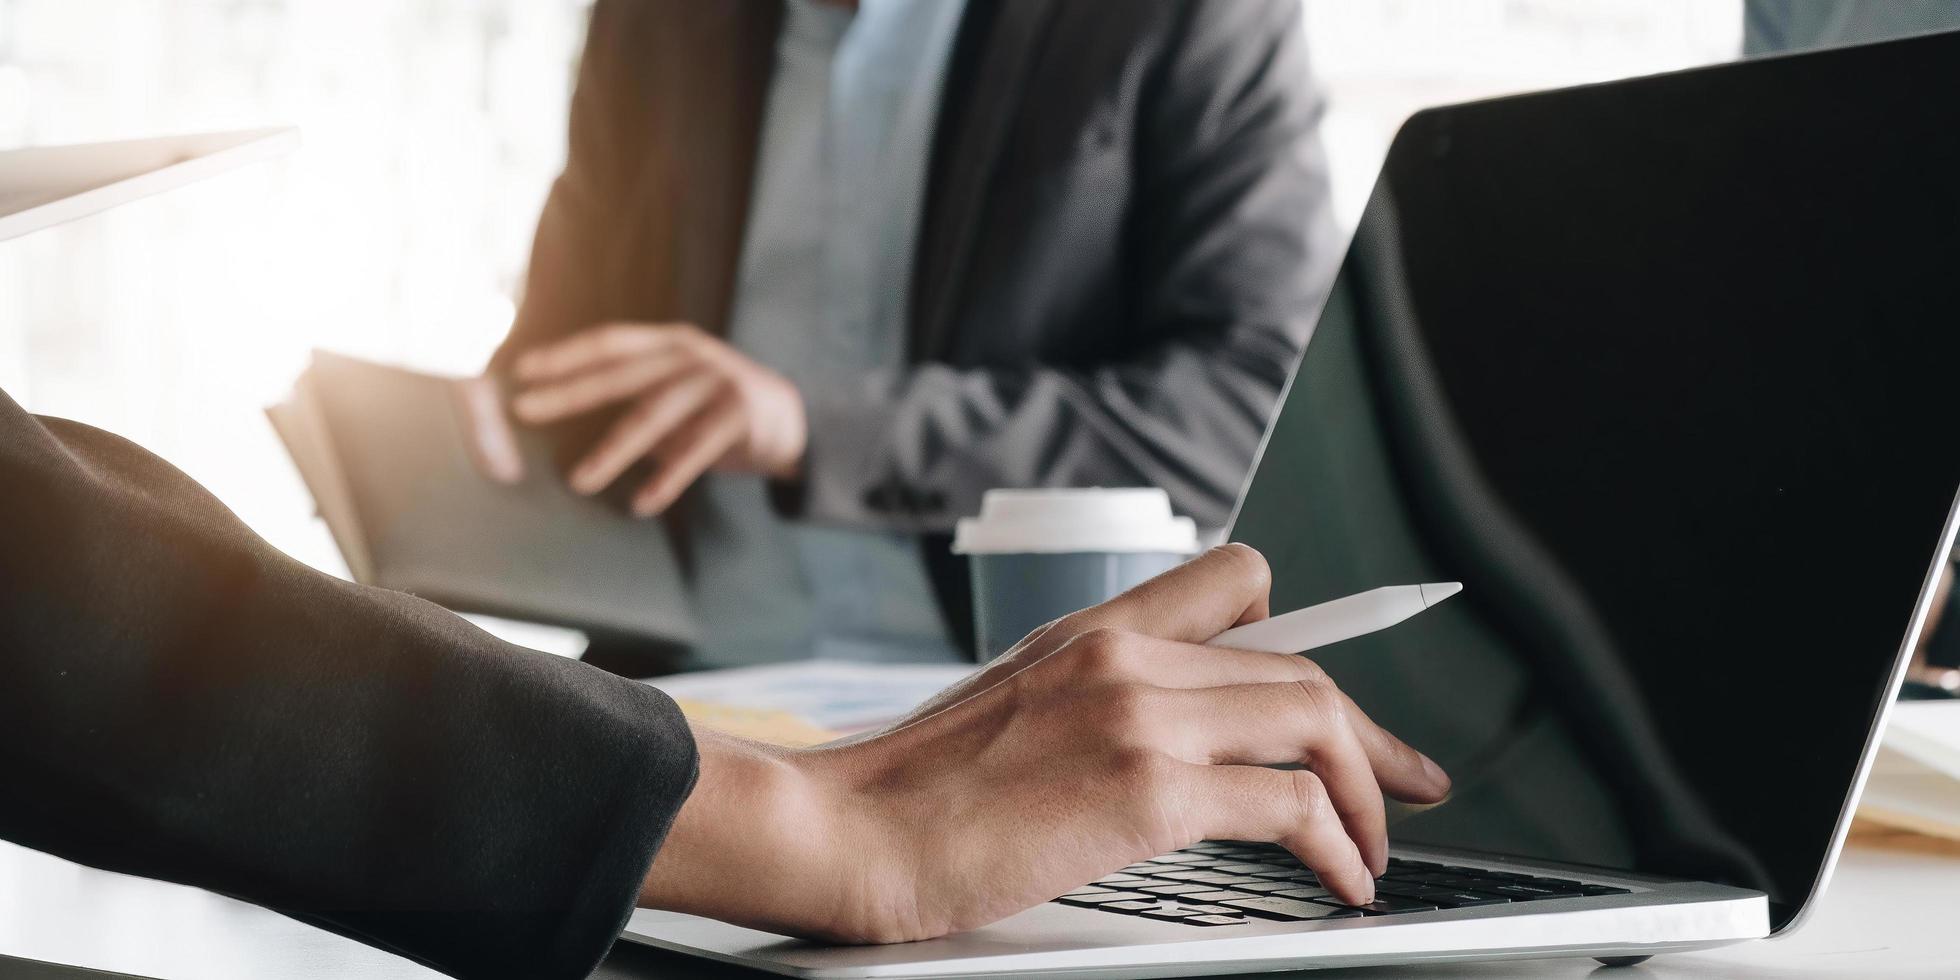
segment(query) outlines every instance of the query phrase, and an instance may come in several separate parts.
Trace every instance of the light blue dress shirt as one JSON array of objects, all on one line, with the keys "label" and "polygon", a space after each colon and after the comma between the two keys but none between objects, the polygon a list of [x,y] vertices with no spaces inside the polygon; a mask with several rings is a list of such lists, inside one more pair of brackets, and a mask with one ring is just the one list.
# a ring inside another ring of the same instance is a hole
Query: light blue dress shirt
[{"label": "light blue dress shirt", "polygon": [[1878,41],[1931,32],[1960,29],[1960,0],[1749,0],[1745,0],[1744,41],[1745,53],[1752,56],[1803,50],[1825,46]]},{"label": "light blue dress shirt", "polygon": [[[818,0],[788,0],[778,39],[729,334],[732,344],[789,377],[803,392],[844,389],[903,362],[910,275],[928,163],[947,63],[964,0],[861,0],[858,11]],[[715,473],[706,477],[695,541],[694,597],[706,635],[695,651],[700,666],[724,666],[810,657],[922,661],[960,659],[938,610],[915,537],[901,533],[821,527],[783,520],[770,506],[763,482],[754,476]]]}]

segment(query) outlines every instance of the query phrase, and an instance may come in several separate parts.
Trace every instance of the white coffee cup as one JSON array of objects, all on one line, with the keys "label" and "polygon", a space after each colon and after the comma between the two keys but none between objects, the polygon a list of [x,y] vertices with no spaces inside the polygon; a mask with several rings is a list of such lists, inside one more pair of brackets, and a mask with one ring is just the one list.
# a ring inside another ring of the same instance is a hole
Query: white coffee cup
[{"label": "white coffee cup", "polygon": [[957,522],[953,551],[969,556],[972,571],[977,653],[982,662],[999,655],[1035,628],[1075,610],[1099,603],[1187,559],[1200,548],[1193,520],[1173,515],[1168,495],[1158,488],[995,489],[984,493],[980,514]]}]

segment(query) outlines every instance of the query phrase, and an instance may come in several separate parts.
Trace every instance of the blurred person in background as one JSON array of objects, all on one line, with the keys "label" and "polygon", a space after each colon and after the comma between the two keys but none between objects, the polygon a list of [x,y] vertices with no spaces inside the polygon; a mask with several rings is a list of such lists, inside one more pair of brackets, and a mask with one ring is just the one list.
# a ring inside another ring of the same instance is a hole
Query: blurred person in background
[{"label": "blurred person in background", "polygon": [[629,674],[812,656],[881,660],[959,660],[972,635],[965,560],[949,553],[947,531],[993,487],[1157,485],[1202,526],[1224,523],[1339,257],[1317,127],[1323,102],[1310,80],[1298,0],[1106,3],[1101,0],[730,0],[597,0],[573,98],[568,161],[544,208],[516,324],[488,371],[511,389],[511,414],[580,449],[565,477],[581,493],[628,483],[635,514],[667,519],[690,563],[691,590],[708,636],[688,657],[651,656],[596,638],[587,660]]},{"label": "blurred person in background", "polygon": [[[1744,0],[1744,53],[1751,57],[1848,44],[1874,42],[1930,32],[1960,30],[1960,0]],[[1960,693],[1960,609],[1960,596],[1954,591],[1955,567],[1950,563],[1908,679],[1936,689]],[[1932,451],[1960,451],[1941,447]]]}]

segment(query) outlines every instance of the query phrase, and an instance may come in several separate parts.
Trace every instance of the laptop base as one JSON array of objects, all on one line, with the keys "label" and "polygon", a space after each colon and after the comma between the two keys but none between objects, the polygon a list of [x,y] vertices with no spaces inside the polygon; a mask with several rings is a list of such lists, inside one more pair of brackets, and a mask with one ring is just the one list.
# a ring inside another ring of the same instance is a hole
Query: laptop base
[{"label": "laptop base", "polygon": [[[1769,935],[1768,900],[1759,892],[1700,882],[1668,882],[1632,875],[1583,872],[1586,880],[1624,888],[1625,893],[1559,898],[1378,916],[1295,921],[1250,918],[1240,925],[1197,926],[1054,902],[1037,906],[982,929],[923,942],[878,946],[825,946],[681,914],[641,911],[632,916],[622,939],[787,976],[827,980],[847,978],[977,978],[1036,975],[1047,978],[1165,977],[1440,962],[1586,956],[1617,963],[1668,953],[1706,949]],[[1575,871],[1476,861],[1500,873],[1571,876]],[[1451,854],[1406,854],[1405,859],[1451,863]]]}]

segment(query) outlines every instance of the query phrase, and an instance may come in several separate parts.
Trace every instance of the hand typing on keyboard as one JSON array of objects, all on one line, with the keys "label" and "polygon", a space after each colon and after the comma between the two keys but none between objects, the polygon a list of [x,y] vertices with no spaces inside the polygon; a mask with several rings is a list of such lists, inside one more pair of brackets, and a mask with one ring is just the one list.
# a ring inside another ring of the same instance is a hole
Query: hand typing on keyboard
[{"label": "hand typing on keyboard", "polygon": [[[777,749],[699,730],[700,779],[648,876],[641,903],[830,941],[889,942],[922,939],[986,924],[1129,866],[1210,839],[1275,842],[1310,871],[1309,881],[1337,903],[1376,904],[1376,880],[1388,867],[1383,794],[1419,804],[1441,800],[1450,780],[1433,762],[1379,727],[1312,662],[1300,657],[1209,648],[1199,644],[1230,626],[1266,616],[1269,572],[1257,552],[1232,544],[1212,551],[1109,602],[1055,621],[980,672],[881,733],[807,749]],[[1269,763],[1301,763],[1299,770],[1268,770]],[[1193,909],[1212,909],[1195,890]]]}]

